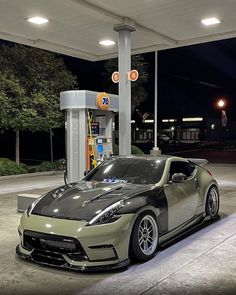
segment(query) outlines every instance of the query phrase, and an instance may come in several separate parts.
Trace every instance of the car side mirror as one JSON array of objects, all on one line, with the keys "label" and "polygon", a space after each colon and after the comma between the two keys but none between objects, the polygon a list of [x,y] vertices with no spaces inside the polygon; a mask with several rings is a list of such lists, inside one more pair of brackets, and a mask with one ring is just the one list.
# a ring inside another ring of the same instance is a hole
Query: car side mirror
[{"label": "car side mirror", "polygon": [[174,175],[173,173],[172,179],[171,179],[173,183],[183,183],[187,178],[187,176],[185,174],[181,173],[175,173]]},{"label": "car side mirror", "polygon": [[85,176],[92,170],[87,170],[85,171],[84,172],[84,176]]}]

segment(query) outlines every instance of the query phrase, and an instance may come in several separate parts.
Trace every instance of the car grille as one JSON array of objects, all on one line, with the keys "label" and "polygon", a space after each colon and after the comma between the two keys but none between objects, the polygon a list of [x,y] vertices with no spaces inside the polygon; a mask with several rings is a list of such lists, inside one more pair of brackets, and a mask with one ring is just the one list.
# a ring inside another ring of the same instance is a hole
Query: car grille
[{"label": "car grille", "polygon": [[35,249],[31,255],[32,260],[39,263],[44,264],[56,266],[63,267],[68,264],[62,255],[58,253],[44,251]]},{"label": "car grille", "polygon": [[34,250],[31,255],[33,259],[38,262],[56,265],[61,266],[66,263],[65,259],[63,258],[63,254],[68,256],[70,259],[78,261],[84,260],[88,259],[84,250],[78,240],[74,238],[70,237],[42,233],[31,231],[25,230],[23,238],[23,247],[29,251]]}]

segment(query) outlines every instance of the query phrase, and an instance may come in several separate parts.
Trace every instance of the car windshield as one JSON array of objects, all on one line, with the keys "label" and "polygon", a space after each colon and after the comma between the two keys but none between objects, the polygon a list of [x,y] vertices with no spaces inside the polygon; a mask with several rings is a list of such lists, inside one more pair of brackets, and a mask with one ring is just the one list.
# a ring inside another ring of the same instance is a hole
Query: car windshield
[{"label": "car windshield", "polygon": [[162,176],[165,164],[165,160],[160,159],[126,158],[113,158],[103,163],[89,173],[83,180],[90,181],[95,181],[109,183],[127,183],[125,182],[136,184],[154,184],[160,181]]}]

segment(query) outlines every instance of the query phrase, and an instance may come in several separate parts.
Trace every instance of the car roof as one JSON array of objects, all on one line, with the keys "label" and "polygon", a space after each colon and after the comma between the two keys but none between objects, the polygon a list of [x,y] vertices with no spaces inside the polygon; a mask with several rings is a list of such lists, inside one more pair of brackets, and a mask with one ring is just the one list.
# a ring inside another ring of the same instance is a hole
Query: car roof
[{"label": "car roof", "polygon": [[[166,160],[170,158],[173,158],[173,156],[169,155],[164,155],[156,156],[148,154],[149,155],[145,154],[141,154],[143,155],[138,155],[122,156],[114,156],[117,158],[126,158],[135,159],[135,158],[139,159],[152,160],[154,159],[159,160],[157,159],[162,160]],[[180,159],[182,159],[181,157]]]}]

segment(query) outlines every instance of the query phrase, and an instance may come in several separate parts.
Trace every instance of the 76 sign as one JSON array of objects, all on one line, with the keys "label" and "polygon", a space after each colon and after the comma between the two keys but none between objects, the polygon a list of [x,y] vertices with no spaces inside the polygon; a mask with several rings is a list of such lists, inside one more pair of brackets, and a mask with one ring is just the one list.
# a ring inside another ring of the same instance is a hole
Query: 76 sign
[{"label": "76 sign", "polygon": [[97,107],[102,110],[108,110],[110,107],[110,98],[109,94],[108,94],[104,92],[100,93],[98,93],[96,103],[97,101]]},{"label": "76 sign", "polygon": [[[134,69],[135,70],[133,70],[129,72],[128,73],[128,80],[133,82],[137,80],[139,76],[139,75],[138,71]],[[111,78],[114,83],[118,83],[119,81],[120,76],[118,71],[114,71],[111,77]]]}]

